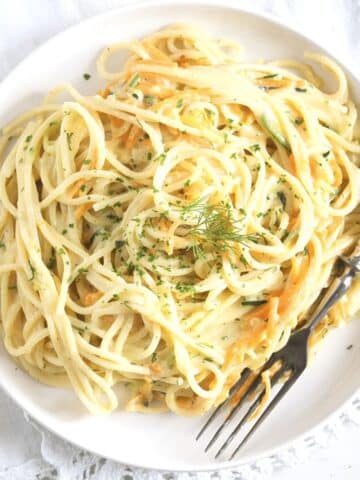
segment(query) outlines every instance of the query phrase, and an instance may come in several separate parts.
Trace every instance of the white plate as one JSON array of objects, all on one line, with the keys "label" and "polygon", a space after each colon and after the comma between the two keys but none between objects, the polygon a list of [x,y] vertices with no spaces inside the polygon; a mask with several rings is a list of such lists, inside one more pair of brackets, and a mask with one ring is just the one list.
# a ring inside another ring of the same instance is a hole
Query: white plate
[{"label": "white plate", "polygon": [[[324,344],[316,360],[253,438],[237,460],[231,463],[214,461],[210,455],[203,455],[201,445],[196,444],[194,437],[204,420],[176,417],[172,414],[149,416],[126,412],[120,409],[108,417],[91,417],[71,391],[53,389],[39,384],[18,369],[0,346],[0,383],[16,402],[39,422],[62,437],[84,448],[126,464],[163,470],[208,470],[239,465],[268,453],[304,434],[324,420],[354,394],[359,385],[360,357],[360,321],[332,333]],[[250,59],[284,57],[301,58],[304,50],[322,50],[317,44],[270,18],[223,5],[225,1],[208,3],[173,3],[170,7],[154,3],[115,10],[86,21],[53,38],[21,63],[0,85],[0,126],[21,111],[37,104],[50,88],[63,81],[69,81],[86,93],[93,93],[101,84],[95,73],[95,59],[100,50],[107,44],[148,34],[172,22],[194,22],[216,35],[229,37],[237,40],[245,46]],[[353,94],[360,104],[360,85],[352,76]],[[85,71],[92,74],[91,80],[85,81],[82,76]],[[355,345],[350,351],[346,347],[350,344]]]}]

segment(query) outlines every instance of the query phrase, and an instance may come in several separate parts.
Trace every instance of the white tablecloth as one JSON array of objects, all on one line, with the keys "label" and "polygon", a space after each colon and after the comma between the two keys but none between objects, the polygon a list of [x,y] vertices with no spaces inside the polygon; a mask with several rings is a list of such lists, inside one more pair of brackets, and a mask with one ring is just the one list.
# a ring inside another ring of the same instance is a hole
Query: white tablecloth
[{"label": "white tablecloth", "polygon": [[[108,480],[130,477],[141,478],[159,478],[154,472],[129,472],[112,462],[107,462],[80,451],[46,433],[40,432],[26,420],[22,411],[0,390],[0,480],[45,480],[56,479],[73,480],[77,479]],[[330,422],[329,427],[317,432],[313,438],[313,446],[305,448],[297,446],[278,457],[242,469],[237,473],[221,474],[221,478],[237,478],[241,480],[271,478],[275,480],[295,480],[307,478],[343,480],[360,478],[360,430],[353,421],[356,413],[359,418],[360,407],[352,406],[344,416],[338,416]],[[126,3],[134,3],[139,0],[126,1],[122,0],[0,0],[0,79],[4,77],[19,61],[49,37],[82,19]],[[360,0],[251,0],[233,0],[238,4],[269,12],[288,20],[306,33],[325,44],[335,53],[339,54],[356,71],[360,72]],[[203,474],[202,478],[210,478],[210,474]]]}]

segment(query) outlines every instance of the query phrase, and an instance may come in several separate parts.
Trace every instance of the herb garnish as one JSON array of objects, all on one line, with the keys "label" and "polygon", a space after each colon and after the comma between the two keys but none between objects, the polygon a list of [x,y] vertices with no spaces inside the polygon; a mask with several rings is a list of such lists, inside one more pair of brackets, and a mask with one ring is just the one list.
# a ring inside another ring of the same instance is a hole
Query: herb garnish
[{"label": "herb garnish", "polygon": [[29,282],[30,281],[34,280],[36,272],[36,270],[34,266],[32,265],[30,261],[28,261],[28,264],[31,271],[31,277],[29,278]]},{"label": "herb garnish", "polygon": [[127,243],[123,240],[116,240],[115,243],[115,247],[116,249],[120,249]]},{"label": "herb garnish", "polygon": [[140,78],[138,73],[136,73],[131,80],[128,85],[129,87],[133,88],[137,86],[139,82]]},{"label": "herb garnish", "polygon": [[259,239],[259,235],[255,234],[245,234],[241,232],[237,225],[239,221],[234,219],[232,210],[229,203],[222,202],[216,205],[210,205],[204,202],[204,199],[200,198],[181,208],[181,216],[184,220],[187,215],[196,215],[197,219],[197,224],[190,228],[187,235],[197,242],[191,246],[194,254],[199,257],[205,248],[222,252],[233,249],[233,243],[247,244],[249,242],[257,243]]},{"label": "herb garnish", "polygon": [[259,306],[267,303],[267,300],[249,300],[247,301],[243,301],[240,303],[244,306]]},{"label": "herb garnish", "polygon": [[278,197],[284,209],[285,209],[287,200],[285,195],[284,192],[280,191],[278,191],[277,194]]},{"label": "herb garnish", "polygon": [[72,151],[71,140],[74,133],[75,132],[66,132],[66,135],[68,147],[70,151]]},{"label": "herb garnish", "polygon": [[88,73],[85,73],[84,72],[83,77],[85,80],[89,80],[91,77],[92,76]]},{"label": "herb garnish", "polygon": [[278,73],[273,73],[275,74],[268,74],[264,76],[258,78],[263,79],[267,79],[274,78],[278,76]]},{"label": "herb garnish", "polygon": [[195,289],[193,284],[182,282],[178,282],[175,287],[176,289],[177,290],[182,293],[195,293]]},{"label": "herb garnish", "polygon": [[145,95],[144,98],[144,102],[147,106],[151,106],[155,104],[157,100],[155,96],[149,95]]}]

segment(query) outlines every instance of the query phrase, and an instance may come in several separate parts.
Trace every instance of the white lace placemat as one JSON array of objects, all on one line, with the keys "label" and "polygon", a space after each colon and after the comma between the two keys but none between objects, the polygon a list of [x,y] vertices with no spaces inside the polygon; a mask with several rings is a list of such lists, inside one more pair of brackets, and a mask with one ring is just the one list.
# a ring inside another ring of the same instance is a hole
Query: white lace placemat
[{"label": "white lace placemat", "polygon": [[[331,418],[327,424],[291,446],[271,456],[241,467],[237,471],[225,470],[213,473],[177,474],[131,469],[78,449],[39,427],[25,415],[4,393],[0,391],[0,480],[203,480],[236,480],[264,480],[285,467],[293,466],[311,458],[346,435],[350,423],[360,424],[360,396],[348,403],[342,411]],[[138,0],[0,0],[0,79],[4,77],[21,59],[49,37],[84,18],[130,3],[140,3]],[[360,0],[251,0],[233,0],[237,4],[273,14],[287,21],[327,46],[330,50],[341,55],[344,61],[359,71],[360,47]]]}]

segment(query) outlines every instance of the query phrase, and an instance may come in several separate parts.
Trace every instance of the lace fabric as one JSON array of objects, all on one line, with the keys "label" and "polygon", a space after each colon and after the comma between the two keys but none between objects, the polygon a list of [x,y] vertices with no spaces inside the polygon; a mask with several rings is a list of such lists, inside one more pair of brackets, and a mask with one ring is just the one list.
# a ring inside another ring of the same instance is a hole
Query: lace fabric
[{"label": "lace fabric", "polygon": [[340,413],[336,414],[324,425],[318,428],[311,434],[294,442],[290,447],[282,449],[272,455],[239,467],[235,470],[227,469],[210,473],[206,472],[194,473],[177,473],[131,468],[103,458],[78,448],[68,443],[40,427],[40,426],[25,414],[25,419],[41,436],[41,457],[11,468],[0,471],[0,480],[145,480],[265,480],[275,473],[308,460],[319,454],[320,450],[327,448],[338,439],[344,436],[349,423],[360,425],[360,395],[347,404]]}]

